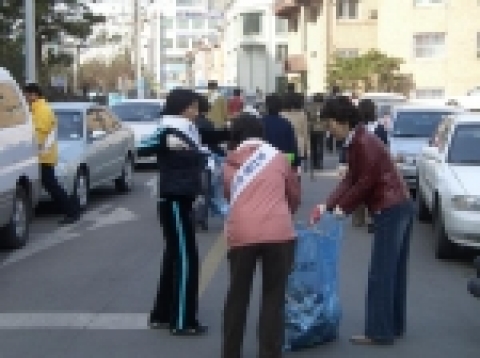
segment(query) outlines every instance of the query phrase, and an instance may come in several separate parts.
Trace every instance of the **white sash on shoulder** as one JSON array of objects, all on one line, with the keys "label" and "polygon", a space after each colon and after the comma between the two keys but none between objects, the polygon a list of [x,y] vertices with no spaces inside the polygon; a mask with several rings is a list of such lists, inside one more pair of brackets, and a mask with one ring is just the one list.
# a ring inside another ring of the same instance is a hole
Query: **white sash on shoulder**
[{"label": "white sash on shoulder", "polygon": [[263,142],[243,165],[237,171],[233,179],[232,184],[230,205],[233,205],[238,197],[251,182],[272,160],[279,151],[268,143]]}]

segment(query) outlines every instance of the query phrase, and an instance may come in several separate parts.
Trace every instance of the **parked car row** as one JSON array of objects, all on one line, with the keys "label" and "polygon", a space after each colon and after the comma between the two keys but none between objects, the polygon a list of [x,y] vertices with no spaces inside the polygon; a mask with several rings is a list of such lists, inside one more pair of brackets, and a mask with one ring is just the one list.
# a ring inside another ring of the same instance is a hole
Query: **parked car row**
[{"label": "parked car row", "polygon": [[[122,122],[109,108],[93,103],[58,102],[50,104],[57,118],[58,162],[55,168],[57,178],[68,194],[75,197],[83,210],[88,208],[90,189],[113,182],[119,191],[128,193],[134,186],[134,166],[136,162],[136,153],[134,133],[130,126]],[[20,88],[7,70],[0,68],[0,247],[14,249],[24,246],[29,237],[30,225],[34,210],[40,200],[48,200],[48,194],[41,189],[40,167],[38,157],[38,145],[36,141],[33,121],[30,111]]]}]

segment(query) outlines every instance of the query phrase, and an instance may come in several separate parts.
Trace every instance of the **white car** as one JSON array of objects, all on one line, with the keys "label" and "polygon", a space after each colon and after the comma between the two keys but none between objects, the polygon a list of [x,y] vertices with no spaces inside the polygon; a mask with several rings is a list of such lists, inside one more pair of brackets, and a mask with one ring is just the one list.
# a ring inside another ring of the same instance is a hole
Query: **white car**
[{"label": "white car", "polygon": [[453,107],[441,105],[411,104],[393,106],[392,116],[393,128],[390,137],[390,150],[394,159],[406,182],[411,190],[416,189],[416,184],[417,170],[416,163],[423,147],[425,146],[444,117],[462,111]]},{"label": "white car", "polygon": [[[150,137],[157,129],[161,123],[161,119],[164,106],[166,100],[160,99],[131,99],[127,100],[124,100],[111,106],[111,109],[123,123],[133,130],[135,138],[135,146],[138,150],[142,141]],[[143,158],[148,160],[149,158]]]},{"label": "white car", "polygon": [[449,258],[455,254],[455,245],[480,248],[480,115],[472,113],[462,113],[451,116],[441,123],[432,139],[432,143],[424,148],[417,164],[418,168],[417,184],[418,188],[418,215],[420,220],[424,221],[433,217],[434,229],[436,241],[436,257],[440,259]]},{"label": "white car", "polygon": [[4,248],[18,248],[24,245],[28,240],[31,215],[40,195],[40,169],[38,159],[38,144],[35,139],[35,134],[31,116],[28,106],[18,85],[7,70],[0,68],[0,246]]},{"label": "white car", "polygon": [[55,169],[57,178],[69,195],[75,196],[82,210],[85,210],[89,202],[90,189],[114,182],[117,189],[122,192],[127,192],[131,190],[134,183],[133,170],[136,158],[133,132],[105,107],[89,102],[53,102],[51,106],[57,118],[58,124],[58,139],[59,161]]}]

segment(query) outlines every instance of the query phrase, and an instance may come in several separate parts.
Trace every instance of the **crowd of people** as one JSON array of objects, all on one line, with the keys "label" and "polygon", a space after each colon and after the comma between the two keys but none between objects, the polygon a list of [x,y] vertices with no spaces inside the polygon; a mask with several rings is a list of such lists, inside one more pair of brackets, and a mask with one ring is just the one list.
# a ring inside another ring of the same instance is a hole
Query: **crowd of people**
[{"label": "crowd of people", "polygon": [[[206,97],[189,89],[174,89],[167,95],[161,127],[143,153],[157,156],[159,181],[159,213],[165,244],[157,295],[149,317],[149,326],[153,329],[167,329],[175,336],[203,335],[209,330],[198,318],[199,257],[195,235],[194,202],[203,189],[202,175],[206,164],[205,148],[225,158],[223,167],[224,195],[230,206],[225,223],[230,281],[223,313],[221,357],[240,358],[250,296],[257,260],[262,263],[262,294],[258,330],[260,358],[280,358],[282,354],[284,332],[283,321],[287,278],[291,271],[294,257],[296,236],[293,217],[301,202],[300,164],[307,155],[306,119],[303,110],[303,97],[295,92],[293,86],[289,86],[287,96],[270,94],[265,97],[265,113],[261,115],[246,109],[239,89],[229,101],[222,96],[216,83],[211,82]],[[388,151],[386,130],[375,121],[375,107],[370,101],[360,101],[357,105],[349,98],[336,94],[322,100],[321,115],[331,136],[342,143],[342,157],[347,171],[325,203],[315,206],[310,215],[310,222],[313,226],[327,210],[347,215],[364,206],[370,215],[373,244],[368,282],[365,325],[363,333],[350,339],[355,344],[391,344],[406,333],[406,316],[407,265],[413,216],[413,206],[407,188]],[[55,178],[54,169],[57,159],[55,139],[55,119],[37,84],[29,84],[24,89],[31,107],[39,144],[43,186],[61,206],[66,214],[64,224],[73,222],[79,218],[78,204],[72,203]]]}]

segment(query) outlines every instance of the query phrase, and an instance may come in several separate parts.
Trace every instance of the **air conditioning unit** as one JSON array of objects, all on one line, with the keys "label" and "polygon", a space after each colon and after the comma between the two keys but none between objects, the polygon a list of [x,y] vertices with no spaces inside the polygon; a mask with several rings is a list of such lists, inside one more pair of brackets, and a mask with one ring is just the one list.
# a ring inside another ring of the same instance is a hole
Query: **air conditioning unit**
[{"label": "air conditioning unit", "polygon": [[369,19],[373,20],[377,20],[378,18],[378,10],[376,9],[372,9],[371,11],[370,9],[369,15]]},{"label": "air conditioning unit", "polygon": [[477,52],[477,59],[480,59],[480,49],[478,49]]}]

